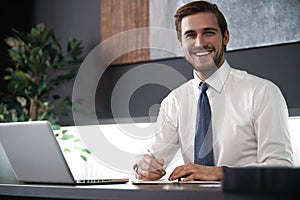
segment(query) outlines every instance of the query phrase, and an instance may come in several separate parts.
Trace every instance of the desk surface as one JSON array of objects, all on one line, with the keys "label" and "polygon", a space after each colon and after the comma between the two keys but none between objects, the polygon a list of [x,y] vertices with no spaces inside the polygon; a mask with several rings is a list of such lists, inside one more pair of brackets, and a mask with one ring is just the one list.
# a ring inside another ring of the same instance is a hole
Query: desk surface
[{"label": "desk surface", "polygon": [[181,184],[159,185],[134,185],[129,182],[125,184],[96,185],[84,186],[51,185],[13,183],[10,181],[0,180],[0,199],[40,199],[44,198],[59,199],[112,199],[151,200],[166,199],[179,200],[186,199],[207,199],[211,200],[220,199],[224,200],[228,199],[232,200],[241,199],[253,199],[257,200],[264,199],[262,200],[271,199],[292,199],[291,194],[256,194],[234,193],[226,193],[222,191],[222,188],[210,188],[195,184]]}]

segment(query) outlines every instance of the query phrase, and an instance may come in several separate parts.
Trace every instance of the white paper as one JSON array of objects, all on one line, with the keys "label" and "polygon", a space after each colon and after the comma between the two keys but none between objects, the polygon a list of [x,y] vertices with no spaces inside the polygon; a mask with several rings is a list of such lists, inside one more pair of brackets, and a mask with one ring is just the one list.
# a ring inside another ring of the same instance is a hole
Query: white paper
[{"label": "white paper", "polygon": [[222,183],[219,181],[177,181],[179,180],[170,181],[166,179],[161,179],[153,181],[147,181],[136,179],[138,180],[134,180],[133,179],[132,184],[204,184],[206,185],[211,184],[218,185]]}]

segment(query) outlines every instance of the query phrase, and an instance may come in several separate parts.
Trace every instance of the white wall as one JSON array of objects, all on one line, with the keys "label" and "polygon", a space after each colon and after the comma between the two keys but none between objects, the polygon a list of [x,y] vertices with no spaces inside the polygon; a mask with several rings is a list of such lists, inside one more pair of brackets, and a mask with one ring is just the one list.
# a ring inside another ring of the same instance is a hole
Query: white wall
[{"label": "white wall", "polygon": [[300,117],[293,117],[289,119],[289,126],[291,138],[292,145],[294,156],[294,164],[296,167],[300,167]]}]

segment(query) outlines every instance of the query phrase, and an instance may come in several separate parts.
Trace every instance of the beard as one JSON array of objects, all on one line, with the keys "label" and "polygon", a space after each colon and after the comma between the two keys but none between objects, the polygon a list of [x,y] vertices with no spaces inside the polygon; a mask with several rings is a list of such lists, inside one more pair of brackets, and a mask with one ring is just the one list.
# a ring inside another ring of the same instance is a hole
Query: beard
[{"label": "beard", "polygon": [[[186,60],[190,63],[191,63],[194,69],[195,70],[201,73],[208,73],[212,71],[216,71],[221,65],[223,60],[224,54],[224,50],[222,50],[218,52],[217,53],[214,57],[212,57],[209,55],[208,55],[209,57],[201,61],[200,58],[194,58],[191,56],[185,56]],[[210,48],[206,47],[208,48],[193,48],[189,53],[189,55],[193,55],[196,53],[194,52],[207,51],[205,52],[215,51],[215,49],[214,48]]]}]

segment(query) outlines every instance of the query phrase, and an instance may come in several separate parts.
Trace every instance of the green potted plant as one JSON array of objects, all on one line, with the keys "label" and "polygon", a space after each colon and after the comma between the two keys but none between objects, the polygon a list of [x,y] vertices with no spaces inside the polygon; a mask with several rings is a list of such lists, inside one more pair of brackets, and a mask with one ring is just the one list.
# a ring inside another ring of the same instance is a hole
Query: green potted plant
[{"label": "green potted plant", "polygon": [[[82,42],[73,38],[68,41],[66,54],[63,51],[59,41],[55,34],[53,29],[46,29],[43,24],[39,24],[35,27],[33,27],[29,33],[23,33],[13,29],[13,35],[6,38],[5,41],[9,48],[8,53],[12,66],[5,68],[7,74],[4,78],[8,84],[7,91],[0,93],[0,122],[32,121],[39,120],[48,120],[52,125],[54,130],[61,130],[55,135],[62,140],[68,140],[72,139],[76,142],[80,141],[73,135],[69,134],[58,125],[59,117],[66,115],[70,112],[71,102],[69,97],[63,97],[59,94],[55,94],[55,89],[63,83],[70,80],[75,77],[79,64],[83,61],[82,52]],[[82,159],[86,160],[84,153],[90,153],[89,149],[80,148],[83,154],[81,155]],[[64,150],[69,152],[69,149]]]}]

